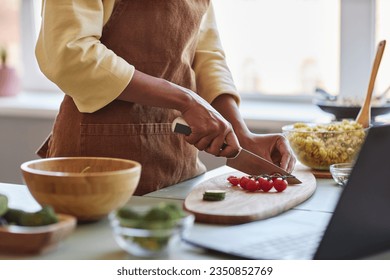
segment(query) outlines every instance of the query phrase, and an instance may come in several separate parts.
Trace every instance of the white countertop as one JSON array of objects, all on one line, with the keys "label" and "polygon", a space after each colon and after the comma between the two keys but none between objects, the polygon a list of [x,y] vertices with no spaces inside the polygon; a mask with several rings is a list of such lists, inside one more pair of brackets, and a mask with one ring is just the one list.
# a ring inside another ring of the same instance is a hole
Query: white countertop
[{"label": "white countertop", "polygon": [[[119,247],[115,242],[109,224],[108,219],[103,219],[98,222],[78,225],[74,233],[61,243],[59,247],[55,250],[41,255],[25,256],[13,255],[0,255],[0,259],[90,259],[94,260],[105,259],[132,259],[133,257],[128,255],[123,251]],[[145,205],[152,204],[163,201],[169,201],[181,204],[190,191],[198,184],[211,178],[220,175],[233,172],[231,168],[224,166],[208,172],[195,178],[167,188],[154,192],[142,197],[136,196],[132,197],[129,203],[133,205],[141,204]],[[333,181],[328,179],[319,179],[315,194],[310,198],[290,211],[299,213],[301,211],[318,211],[327,213],[332,212],[342,190],[335,185]],[[21,208],[27,211],[36,211],[39,207],[24,185],[5,184],[0,183],[0,192],[8,196],[10,206],[16,208]],[[213,253],[203,249],[183,243],[179,247],[174,250],[166,259],[235,259],[235,257]],[[229,226],[195,223],[192,230],[198,232],[206,232],[212,229]]]},{"label": "white countertop", "polygon": [[[38,255],[8,255],[0,254],[0,259],[57,260],[65,259],[88,260],[115,260],[138,259],[122,251],[115,241],[107,218],[97,222],[84,224],[79,224],[74,232],[53,251]],[[315,192],[309,199],[284,213],[268,219],[252,222],[253,223],[266,223],[272,220],[276,225],[278,220],[283,221],[283,217],[292,215],[296,219],[300,219],[305,216],[304,213],[313,212],[325,214],[329,215],[333,212],[339,197],[343,189],[336,185],[332,179],[317,179],[317,188]],[[132,205],[151,205],[163,201],[173,202],[181,204],[190,191],[198,184],[216,176],[231,173],[233,170],[229,167],[225,166],[210,171],[200,176],[173,186],[154,192],[150,193],[145,196],[135,196],[130,199],[129,203]],[[198,260],[215,260],[238,259],[229,255],[220,254],[210,251],[183,242],[165,257],[165,259]],[[26,186],[22,185],[8,184],[0,183],[0,192],[8,196],[10,207],[21,208],[27,211],[35,211],[39,206],[31,196]],[[191,230],[193,234],[208,234],[214,230],[218,229],[222,229],[234,232],[235,226],[231,226],[196,223]],[[390,258],[390,253],[386,252],[377,256],[380,259],[386,259]]]}]

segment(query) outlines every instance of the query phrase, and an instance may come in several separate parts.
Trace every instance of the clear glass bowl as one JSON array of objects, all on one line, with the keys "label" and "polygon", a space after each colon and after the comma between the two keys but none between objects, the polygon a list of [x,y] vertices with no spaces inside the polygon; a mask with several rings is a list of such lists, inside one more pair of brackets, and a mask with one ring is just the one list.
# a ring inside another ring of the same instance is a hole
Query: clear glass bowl
[{"label": "clear glass bowl", "polygon": [[165,226],[160,226],[164,223],[155,223],[148,229],[145,228],[133,227],[137,223],[128,218],[124,223],[117,215],[117,211],[113,211],[109,216],[110,224],[112,228],[115,240],[120,247],[128,253],[134,256],[148,258],[153,258],[169,254],[171,249],[180,244],[181,240],[193,225],[195,218],[191,213],[176,221],[168,228]]},{"label": "clear glass bowl", "polygon": [[353,164],[351,163],[341,163],[337,164],[334,164],[330,166],[330,171],[332,175],[333,178],[337,184],[341,186],[345,186],[348,180],[348,179],[353,167]]},{"label": "clear glass bowl", "polygon": [[287,125],[282,128],[284,136],[288,139],[290,145],[297,159],[304,165],[316,170],[329,170],[330,165],[338,163],[349,163],[354,161],[365,139],[368,129],[361,128],[352,121],[345,120],[341,122],[335,122],[327,124],[303,123],[298,123],[294,125]]}]

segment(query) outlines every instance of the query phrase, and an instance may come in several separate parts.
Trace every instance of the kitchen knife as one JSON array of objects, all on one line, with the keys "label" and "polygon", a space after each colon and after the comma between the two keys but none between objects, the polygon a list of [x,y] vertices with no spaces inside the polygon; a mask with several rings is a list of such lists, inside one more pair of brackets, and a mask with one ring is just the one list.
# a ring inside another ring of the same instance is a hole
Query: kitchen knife
[{"label": "kitchen knife", "polygon": [[[302,183],[299,179],[289,173],[280,167],[265,159],[245,149],[241,148],[238,154],[233,158],[227,158],[226,165],[233,168],[248,174],[252,175],[270,174],[279,173],[288,177],[285,179],[291,184],[298,184]],[[187,135],[191,134],[191,129],[188,125],[183,118],[179,117],[173,121],[172,126],[172,131],[176,133]]]}]

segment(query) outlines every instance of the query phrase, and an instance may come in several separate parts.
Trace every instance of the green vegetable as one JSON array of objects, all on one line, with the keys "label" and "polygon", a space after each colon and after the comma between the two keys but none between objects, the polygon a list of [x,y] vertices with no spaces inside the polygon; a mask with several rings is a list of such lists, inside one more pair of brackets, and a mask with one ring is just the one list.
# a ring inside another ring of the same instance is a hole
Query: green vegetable
[{"label": "green vegetable", "polygon": [[181,208],[176,204],[170,203],[164,203],[160,205],[162,207],[163,211],[166,211],[169,215],[170,219],[175,220],[183,218],[185,215],[185,214]]},{"label": "green vegetable", "polygon": [[8,224],[13,224],[17,225],[19,224],[19,220],[21,216],[24,212],[24,211],[17,209],[9,208],[7,212],[5,213],[4,217]]},{"label": "green vegetable", "polygon": [[139,219],[141,217],[140,214],[128,207],[123,207],[117,211],[117,216],[124,219]]},{"label": "green vegetable", "polygon": [[150,251],[159,251],[166,247],[167,246],[169,242],[170,236],[166,236],[164,237],[134,237],[133,240],[136,243],[141,247]]},{"label": "green vegetable", "polygon": [[123,207],[117,211],[117,216],[120,221],[121,226],[125,227],[152,230],[163,230],[155,236],[145,237],[141,237],[137,236],[133,237],[127,237],[144,249],[151,251],[159,251],[168,245],[171,235],[171,230],[177,225],[179,220],[185,216],[185,212],[176,204],[172,203],[161,203],[153,207],[143,214],[135,212],[135,211],[128,207]]},{"label": "green vegetable", "polygon": [[0,217],[2,216],[7,212],[8,208],[8,200],[7,196],[0,194]]},{"label": "green vegetable", "polygon": [[210,201],[220,201],[225,199],[225,194],[227,193],[223,190],[207,190],[209,191],[205,191],[203,195],[203,200]]},{"label": "green vegetable", "polygon": [[25,226],[40,226],[52,224],[58,222],[58,218],[54,210],[51,206],[45,206],[40,210],[34,213],[30,212],[26,212],[22,210],[10,208],[8,206],[8,198],[4,195],[0,194],[0,217],[2,221],[0,225],[3,224],[7,224]]},{"label": "green vegetable", "polygon": [[128,207],[123,207],[117,211],[117,216],[120,222],[120,225],[124,227],[133,227],[138,228],[139,226],[139,224],[142,219],[141,215],[130,208]]},{"label": "green vegetable", "polygon": [[42,209],[36,212],[26,212],[22,210],[9,208],[4,217],[9,224],[13,224],[21,226],[40,226],[52,224],[58,222],[58,219],[56,214],[51,206],[44,206]]},{"label": "green vegetable", "polygon": [[20,217],[19,221],[19,225],[24,226],[40,226],[52,224],[58,222],[58,219],[52,207],[50,206],[44,206],[40,211],[33,213],[24,212]]}]

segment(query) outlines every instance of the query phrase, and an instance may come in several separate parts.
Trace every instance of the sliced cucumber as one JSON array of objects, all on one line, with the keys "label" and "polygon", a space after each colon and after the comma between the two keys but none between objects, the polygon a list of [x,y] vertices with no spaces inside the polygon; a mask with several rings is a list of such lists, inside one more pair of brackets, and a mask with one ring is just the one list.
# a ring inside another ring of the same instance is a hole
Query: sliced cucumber
[{"label": "sliced cucumber", "polygon": [[204,192],[203,196],[203,200],[210,201],[220,201],[225,199],[226,193],[224,190],[208,190]]}]

